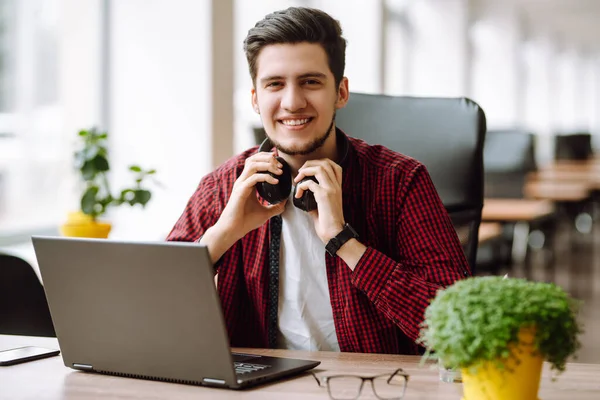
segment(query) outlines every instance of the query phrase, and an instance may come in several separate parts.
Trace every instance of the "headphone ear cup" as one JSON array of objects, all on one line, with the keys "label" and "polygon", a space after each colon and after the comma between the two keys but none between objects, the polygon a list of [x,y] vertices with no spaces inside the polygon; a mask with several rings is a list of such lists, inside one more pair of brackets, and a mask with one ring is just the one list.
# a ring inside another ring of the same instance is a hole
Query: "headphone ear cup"
[{"label": "headphone ear cup", "polygon": [[301,198],[296,198],[296,191],[299,184],[308,180],[311,180],[318,183],[318,180],[313,176],[307,176],[299,182],[297,186],[294,189],[293,198],[293,202],[294,206],[302,210],[307,212],[312,211],[317,209],[317,204],[313,193],[309,190],[305,190]]},{"label": "headphone ear cup", "polygon": [[256,185],[256,189],[259,195],[270,204],[277,204],[288,198],[292,189],[292,174],[291,169],[284,159],[280,157],[275,157],[282,165],[283,174],[277,175],[270,172],[265,172],[279,180],[278,184],[271,184],[267,182],[260,182]]}]

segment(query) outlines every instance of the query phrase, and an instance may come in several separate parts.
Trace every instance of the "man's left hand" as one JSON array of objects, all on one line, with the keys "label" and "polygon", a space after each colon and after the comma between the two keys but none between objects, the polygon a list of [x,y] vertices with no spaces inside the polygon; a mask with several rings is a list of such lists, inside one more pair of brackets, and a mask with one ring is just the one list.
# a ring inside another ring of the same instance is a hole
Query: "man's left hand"
[{"label": "man's left hand", "polygon": [[[345,223],[343,212],[342,191],[342,167],[331,160],[327,159],[309,160],[300,168],[295,180],[296,185],[297,183],[296,198],[300,198],[306,189],[313,193],[317,204],[317,210],[311,211],[310,213],[314,220],[316,233],[325,245],[334,237],[342,231]],[[318,183],[310,180],[298,184],[303,179],[308,176],[314,176],[318,181]]]}]

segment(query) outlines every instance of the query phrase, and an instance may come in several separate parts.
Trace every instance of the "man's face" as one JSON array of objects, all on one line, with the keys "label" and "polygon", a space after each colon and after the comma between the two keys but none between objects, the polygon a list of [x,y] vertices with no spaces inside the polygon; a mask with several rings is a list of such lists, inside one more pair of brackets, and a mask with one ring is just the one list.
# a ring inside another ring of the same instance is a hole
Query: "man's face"
[{"label": "man's face", "polygon": [[348,98],[348,85],[346,77],[337,88],[334,77],[329,67],[326,53],[320,44],[303,43],[294,44],[278,44],[265,46],[259,54],[257,61],[257,69],[255,86],[252,90],[252,101],[255,111],[260,112],[264,128],[272,143],[282,152],[290,155],[301,154],[309,154],[318,149],[329,135],[336,109],[344,107]]}]

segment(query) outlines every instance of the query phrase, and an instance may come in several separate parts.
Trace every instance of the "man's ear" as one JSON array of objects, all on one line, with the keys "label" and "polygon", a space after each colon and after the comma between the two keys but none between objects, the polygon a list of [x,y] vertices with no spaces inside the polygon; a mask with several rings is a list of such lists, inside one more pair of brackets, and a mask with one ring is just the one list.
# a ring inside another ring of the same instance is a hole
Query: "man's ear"
[{"label": "man's ear", "polygon": [[349,98],[349,90],[348,81],[347,77],[343,77],[338,88],[338,92],[335,107],[336,105],[336,109],[340,109],[346,106],[347,102]]},{"label": "man's ear", "polygon": [[257,96],[255,88],[253,87],[251,90],[251,98],[252,106],[254,110],[257,114],[260,114],[260,110],[258,104]]}]

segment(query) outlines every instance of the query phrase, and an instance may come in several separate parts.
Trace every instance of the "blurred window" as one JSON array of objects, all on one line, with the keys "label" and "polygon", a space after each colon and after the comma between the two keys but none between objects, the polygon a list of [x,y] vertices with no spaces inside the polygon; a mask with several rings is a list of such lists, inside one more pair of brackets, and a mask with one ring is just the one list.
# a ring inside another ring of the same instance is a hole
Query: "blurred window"
[{"label": "blurred window", "polygon": [[410,25],[407,13],[407,8],[414,1],[410,0],[387,0],[385,14],[385,46],[384,61],[385,59],[384,72],[384,90],[386,94],[393,95],[403,95],[407,94],[408,88],[408,58],[410,46]]},{"label": "blurred window", "polygon": [[55,227],[64,216],[66,199],[72,191],[66,181],[71,172],[70,151],[63,140],[58,89],[58,0],[0,0],[0,238],[22,232],[34,232],[47,227]]}]

